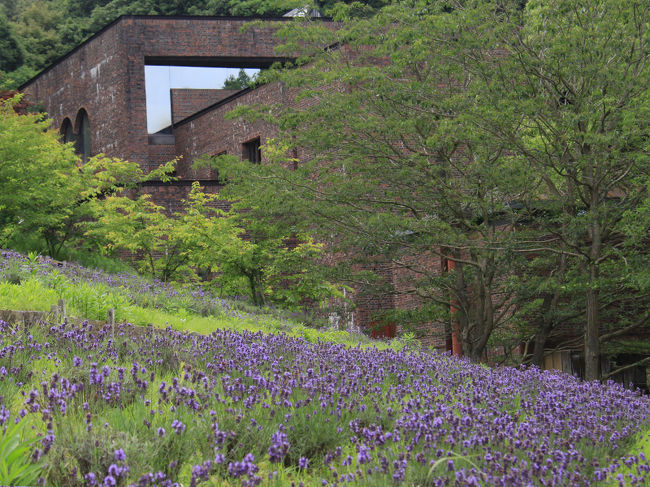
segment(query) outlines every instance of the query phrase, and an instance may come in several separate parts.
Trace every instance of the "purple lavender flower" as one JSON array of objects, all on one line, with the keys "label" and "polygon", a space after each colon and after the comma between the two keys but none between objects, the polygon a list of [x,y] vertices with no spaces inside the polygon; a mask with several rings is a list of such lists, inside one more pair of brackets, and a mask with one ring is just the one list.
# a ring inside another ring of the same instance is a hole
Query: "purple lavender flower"
[{"label": "purple lavender flower", "polygon": [[6,409],[4,405],[0,405],[0,426],[2,426],[7,423],[10,417],[10,410]]},{"label": "purple lavender flower", "polygon": [[371,460],[370,451],[365,445],[359,445],[358,447],[358,451],[357,460],[359,464],[363,464],[367,463]]},{"label": "purple lavender flower", "polygon": [[175,431],[177,434],[181,434],[186,428],[186,427],[183,423],[178,420],[175,419],[172,423],[172,427]]},{"label": "purple lavender flower", "polygon": [[[360,486],[369,475],[376,485],[409,483],[413,471],[433,468],[426,481],[432,485],[587,485],[614,480],[627,467],[624,480],[632,485],[644,485],[650,477],[648,461],[635,451],[622,458],[622,451],[638,431],[646,429],[650,418],[650,399],[614,384],[584,383],[563,374],[535,369],[486,368],[433,352],[398,352],[346,347],[324,342],[313,343],[283,335],[217,330],[207,337],[173,330],[147,330],[130,341],[131,325],[118,325],[115,343],[110,343],[106,329],[68,324],[33,330],[33,340],[27,341],[0,322],[0,357],[6,372],[0,378],[2,388],[19,401],[0,400],[0,423],[21,416],[43,419],[44,430],[33,456],[49,463],[54,440],[54,424],[82,404],[89,430],[94,418],[104,418],[104,410],[115,411],[128,406],[128,401],[143,401],[170,354],[186,364],[179,376],[160,386],[144,417],[135,418],[148,426],[171,409],[183,415],[172,422],[171,448],[189,437],[181,435],[186,429],[206,448],[216,447],[213,461],[188,466],[181,456],[167,467],[171,474],[192,467],[193,483],[200,484],[208,474],[231,475],[231,482],[244,486],[261,483],[253,455],[229,463],[225,456],[237,453],[228,440],[246,436],[259,439],[266,427],[278,426],[264,447],[271,462],[282,463],[292,451],[290,439],[295,433],[297,439],[312,427],[330,429],[335,442],[318,457],[310,453],[297,462],[300,469],[314,469],[314,461],[325,466],[312,481],[330,485],[356,481]],[[112,479],[119,486],[126,484],[126,459],[114,451],[115,462],[97,478],[86,476],[86,484],[110,484]],[[137,487],[160,485],[171,486],[172,480],[159,472],[133,472]],[[57,363],[77,355],[92,366],[90,375],[77,368],[66,378]],[[128,349],[128,367],[117,367],[123,359],[116,349]],[[599,457],[584,445],[598,445]],[[237,425],[227,429],[224,418],[230,418]],[[25,380],[28,365],[35,377]],[[20,395],[19,381],[29,384]],[[42,371],[36,360],[48,361]],[[165,428],[156,428],[157,435],[166,435]],[[212,421],[212,432],[203,434]],[[471,465],[458,456],[471,458]]]},{"label": "purple lavender flower", "polygon": [[281,462],[286,455],[289,449],[289,443],[286,434],[280,431],[274,432],[271,437],[271,445],[268,450],[269,457],[271,462],[276,463]]},{"label": "purple lavender flower", "polygon": [[93,486],[97,484],[97,482],[96,475],[92,472],[90,472],[84,476],[85,481],[87,486]]}]

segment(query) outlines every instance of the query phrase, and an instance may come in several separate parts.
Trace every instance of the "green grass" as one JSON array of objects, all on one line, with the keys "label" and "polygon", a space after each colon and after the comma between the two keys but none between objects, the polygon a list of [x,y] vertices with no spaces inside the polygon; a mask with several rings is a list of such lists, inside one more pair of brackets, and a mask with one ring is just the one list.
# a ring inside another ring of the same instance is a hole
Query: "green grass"
[{"label": "green grass", "polygon": [[[647,458],[650,458],[650,428],[647,428],[637,434],[635,441],[631,443],[630,447],[626,449],[627,455],[631,455],[638,456],[642,454]],[[629,467],[622,465],[615,473],[608,475],[608,485],[613,487],[621,484],[617,479],[618,474],[622,475],[626,485],[631,485],[628,476],[629,474],[638,475],[636,471],[636,466]]]},{"label": "green grass", "polygon": [[[311,343],[319,340],[354,346],[361,342],[362,346],[372,345],[381,348],[388,348],[388,343],[373,341],[364,336],[352,336],[345,331],[319,330],[269,314],[253,314],[242,311],[232,311],[211,316],[202,316],[184,308],[179,308],[173,312],[159,308],[139,306],[130,302],[126,295],[104,284],[85,282],[73,283],[59,273],[43,278],[32,276],[17,283],[0,280],[0,309],[40,311],[48,311],[62,299],[66,301],[67,315],[76,318],[105,321],[109,309],[114,309],[116,321],[131,323],[138,326],[152,325],[158,328],[165,328],[169,326],[177,330],[207,334],[217,329],[231,329],[241,331],[262,331],[268,333],[284,333],[296,337],[302,337]],[[396,347],[404,346],[399,341],[391,345]]]}]

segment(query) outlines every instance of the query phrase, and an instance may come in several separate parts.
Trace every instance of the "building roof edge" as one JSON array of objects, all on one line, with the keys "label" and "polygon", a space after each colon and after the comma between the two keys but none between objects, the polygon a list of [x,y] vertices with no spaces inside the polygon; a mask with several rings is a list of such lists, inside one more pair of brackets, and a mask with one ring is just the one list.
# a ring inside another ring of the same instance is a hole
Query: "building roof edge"
[{"label": "building roof edge", "polygon": [[240,97],[254,90],[256,88],[247,87],[227,97],[222,99],[217,102],[202,109],[184,118],[179,121],[172,124],[172,127],[175,128],[186,123],[191,121],[207,113]]},{"label": "building roof edge", "polygon": [[[154,15],[121,15],[66,53],[58,58],[49,65],[27,81],[19,86],[17,90],[21,91],[69,57],[123,20],[129,19],[140,20],[155,19],[178,20],[222,20],[251,21],[260,20],[285,22],[294,20],[293,18],[283,17],[259,16],[244,17],[240,16],[176,16]],[[331,18],[320,17],[313,20],[328,22],[332,22]]]}]

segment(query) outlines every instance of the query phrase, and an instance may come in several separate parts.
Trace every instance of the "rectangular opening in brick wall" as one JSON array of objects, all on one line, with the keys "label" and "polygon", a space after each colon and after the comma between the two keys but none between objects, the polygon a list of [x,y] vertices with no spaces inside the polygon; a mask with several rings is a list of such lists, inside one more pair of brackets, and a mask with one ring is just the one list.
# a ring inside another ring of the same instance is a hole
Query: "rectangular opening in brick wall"
[{"label": "rectangular opening in brick wall", "polygon": [[149,134],[154,134],[162,129],[212,105],[248,87],[258,72],[259,68],[240,67],[226,67],[216,66],[204,67],[177,65],[161,65],[148,63],[145,67],[145,90],[147,117],[147,130]]},{"label": "rectangular opening in brick wall", "polygon": [[261,163],[261,149],[260,138],[258,137],[242,144],[243,154],[243,158],[248,160],[253,163]]}]

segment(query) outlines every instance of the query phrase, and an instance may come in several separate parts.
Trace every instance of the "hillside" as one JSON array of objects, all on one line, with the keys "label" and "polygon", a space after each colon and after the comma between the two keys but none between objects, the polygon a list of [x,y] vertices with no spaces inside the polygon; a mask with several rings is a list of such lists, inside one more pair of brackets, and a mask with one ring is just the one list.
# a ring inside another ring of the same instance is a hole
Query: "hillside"
[{"label": "hillside", "polygon": [[223,299],[198,286],[181,286],[145,278],[131,272],[109,273],[101,270],[86,268],[74,263],[57,261],[32,254],[28,256],[9,250],[0,251],[0,309],[48,311],[62,299],[66,301],[68,316],[91,320],[106,320],[108,309],[114,309],[116,322],[127,322],[140,326],[153,325],[158,328],[170,327],[174,329],[207,334],[218,328],[229,328],[242,331],[282,332],[311,341],[321,339],[351,345],[371,342],[363,335],[350,336],[347,332],[329,330],[319,330],[303,324],[306,316],[273,309],[265,309],[250,305],[246,300],[233,298]]},{"label": "hillside", "polygon": [[[335,344],[326,339],[295,337],[295,326],[286,321],[277,334],[241,330],[255,326],[256,319],[200,293],[190,295],[129,275],[114,275],[3,252],[0,268],[0,309],[8,306],[8,287],[36,289],[34,283],[59,282],[55,289],[101,286],[106,300],[132,295],[132,301],[157,298],[169,308],[175,299],[195,303],[211,303],[214,327],[209,335],[189,334],[181,321],[165,329],[143,328],[123,323],[114,331],[106,326],[52,322],[28,328],[0,321],[0,421],[5,455],[0,458],[8,470],[0,469],[0,484],[33,484],[41,476],[48,485],[278,485],[456,485],[562,485],[611,484],[620,474],[627,485],[643,485],[650,470],[648,432],[650,425],[650,398],[613,384],[587,383],[566,375],[534,369],[489,368],[435,352]],[[216,309],[229,317],[230,330],[216,318]],[[269,317],[257,320],[258,328],[279,319]]]}]

